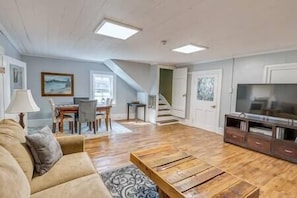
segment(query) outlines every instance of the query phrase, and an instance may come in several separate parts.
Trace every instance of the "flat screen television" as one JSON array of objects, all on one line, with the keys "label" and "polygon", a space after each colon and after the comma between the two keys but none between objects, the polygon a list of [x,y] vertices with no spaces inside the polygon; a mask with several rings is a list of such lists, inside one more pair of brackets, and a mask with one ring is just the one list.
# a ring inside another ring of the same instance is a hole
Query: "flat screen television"
[{"label": "flat screen television", "polygon": [[297,120],[297,84],[238,84],[237,88],[236,107],[235,111],[238,112],[245,113],[262,115],[275,117],[289,119]]}]

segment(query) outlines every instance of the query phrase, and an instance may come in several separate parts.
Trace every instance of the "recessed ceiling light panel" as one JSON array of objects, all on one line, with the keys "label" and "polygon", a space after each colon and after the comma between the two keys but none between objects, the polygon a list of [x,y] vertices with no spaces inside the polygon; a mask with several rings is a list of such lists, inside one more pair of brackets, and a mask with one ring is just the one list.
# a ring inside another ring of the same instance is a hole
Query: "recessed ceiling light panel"
[{"label": "recessed ceiling light panel", "polygon": [[140,31],[140,29],[124,24],[107,19],[104,19],[95,31],[96,34],[99,34],[107,36],[124,40],[128,39],[130,37]]},{"label": "recessed ceiling light panel", "polygon": [[174,51],[182,53],[188,54],[199,51],[205,50],[208,48],[204,47],[198,46],[191,44],[190,44],[177,48],[173,49],[173,51]]}]

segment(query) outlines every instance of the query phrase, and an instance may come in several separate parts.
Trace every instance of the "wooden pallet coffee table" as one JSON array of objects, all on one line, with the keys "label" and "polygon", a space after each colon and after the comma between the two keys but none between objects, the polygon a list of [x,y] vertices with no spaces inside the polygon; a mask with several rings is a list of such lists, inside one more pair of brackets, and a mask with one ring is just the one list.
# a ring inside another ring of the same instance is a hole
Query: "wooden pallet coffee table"
[{"label": "wooden pallet coffee table", "polygon": [[153,148],[135,151],[130,154],[130,160],[141,170],[158,186],[160,197],[182,198],[187,197],[228,197],[232,198],[241,197],[245,197],[252,198],[259,197],[259,188],[252,185],[247,182],[242,180],[191,155],[184,152],[180,151],[169,145],[161,145]]}]

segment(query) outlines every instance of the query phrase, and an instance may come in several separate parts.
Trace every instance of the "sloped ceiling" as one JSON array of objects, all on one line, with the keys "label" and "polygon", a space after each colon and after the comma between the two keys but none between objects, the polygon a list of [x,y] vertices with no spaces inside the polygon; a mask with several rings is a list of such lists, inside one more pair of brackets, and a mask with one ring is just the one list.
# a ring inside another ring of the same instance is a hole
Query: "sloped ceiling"
[{"label": "sloped ceiling", "polygon": [[150,80],[150,65],[148,64],[132,62],[119,60],[108,60],[103,63],[108,67],[117,75],[121,78],[138,92],[149,92],[149,89],[151,85]]},{"label": "sloped ceiling", "polygon": [[[102,62],[109,59],[116,59],[155,64],[185,64],[196,63],[261,53],[293,49],[297,47],[297,33],[296,12],[297,0],[247,0],[243,1],[235,0],[109,0],[0,0],[0,28],[22,55],[76,59]],[[125,41],[93,34],[97,26],[103,18],[109,18],[144,29],[144,30]],[[208,50],[187,55],[172,52],[171,49],[188,43],[192,43],[209,47]],[[167,40],[166,46],[162,44],[161,40]]]}]

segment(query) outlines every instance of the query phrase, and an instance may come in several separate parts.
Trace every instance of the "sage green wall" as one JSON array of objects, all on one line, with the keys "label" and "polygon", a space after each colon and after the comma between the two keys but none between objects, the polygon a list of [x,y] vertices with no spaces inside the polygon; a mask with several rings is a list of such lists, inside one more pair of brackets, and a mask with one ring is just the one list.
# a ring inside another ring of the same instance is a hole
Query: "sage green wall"
[{"label": "sage green wall", "polygon": [[173,72],[172,70],[166,69],[161,68],[160,70],[159,87],[159,91],[166,99],[169,103],[171,106],[172,102],[172,88]]}]

